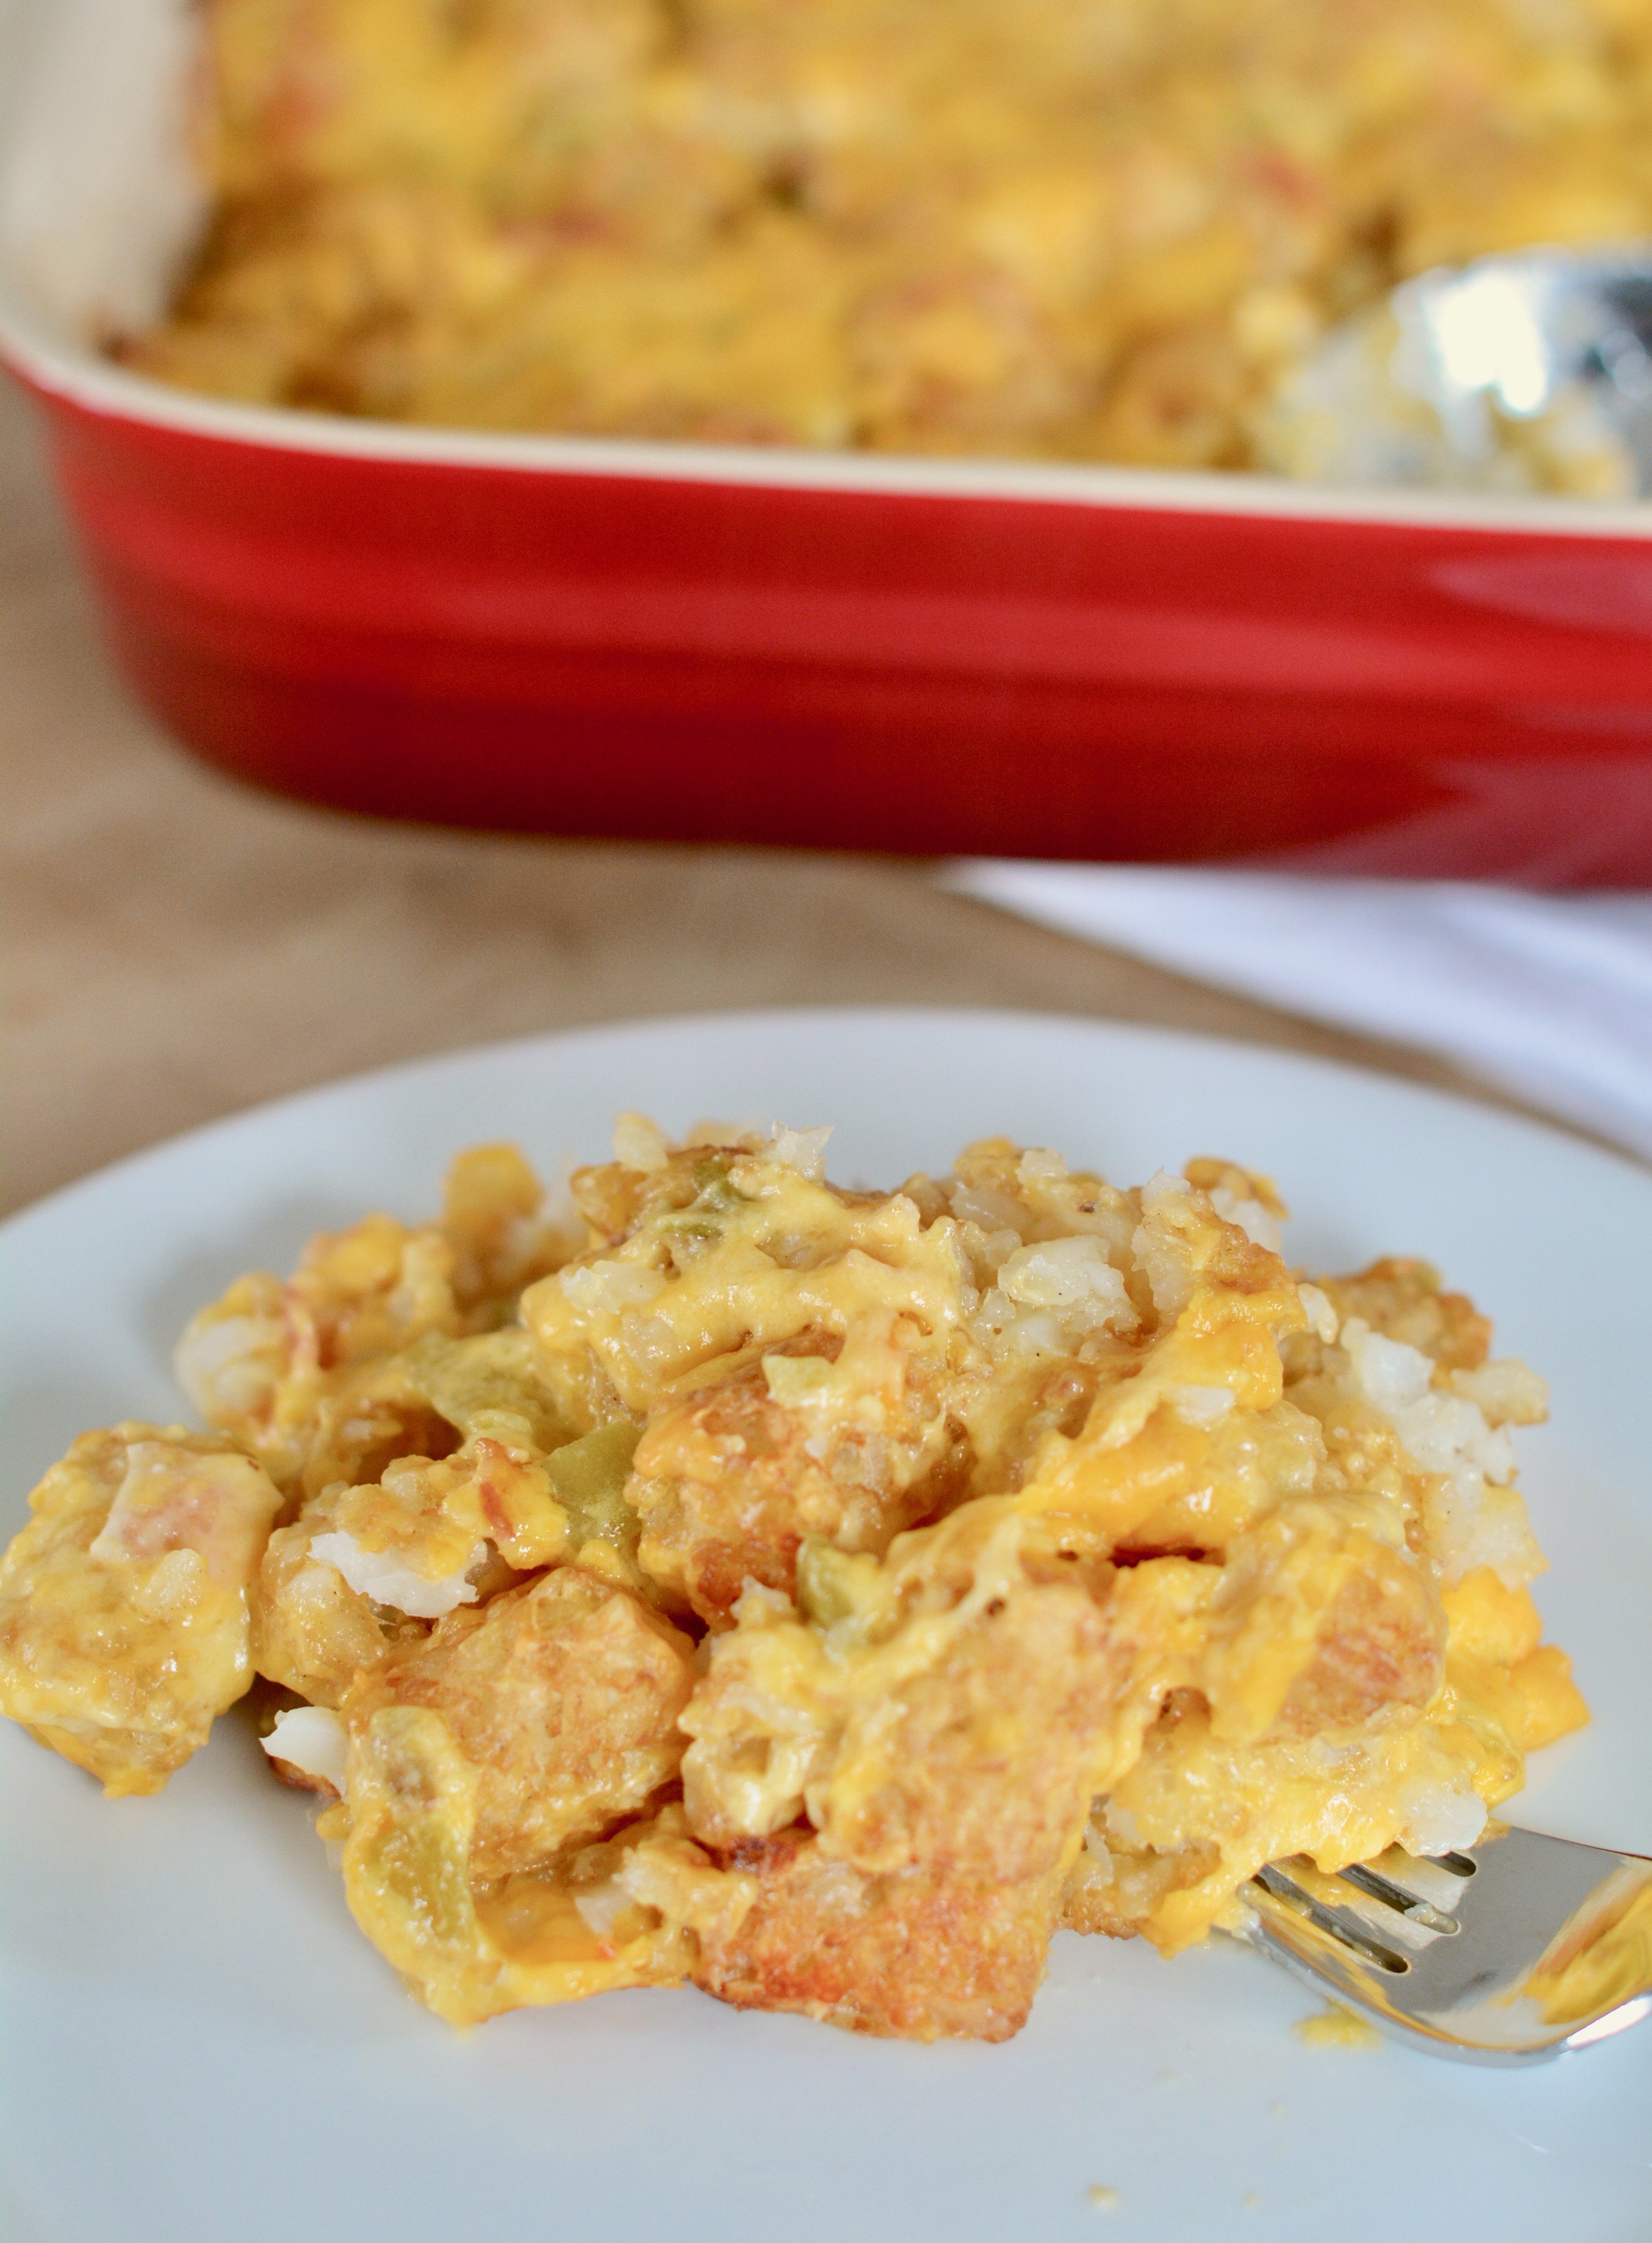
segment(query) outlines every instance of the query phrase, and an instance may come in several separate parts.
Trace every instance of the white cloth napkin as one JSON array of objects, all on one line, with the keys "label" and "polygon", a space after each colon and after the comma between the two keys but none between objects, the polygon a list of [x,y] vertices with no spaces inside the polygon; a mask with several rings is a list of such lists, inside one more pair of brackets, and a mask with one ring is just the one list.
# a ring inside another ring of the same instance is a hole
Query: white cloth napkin
[{"label": "white cloth napkin", "polygon": [[1652,893],[1545,894],[1465,883],[1326,879],[1179,869],[1049,865],[984,859],[954,864],[941,876],[949,887],[1306,1016],[1440,1053],[1540,1105],[1652,1159]]}]

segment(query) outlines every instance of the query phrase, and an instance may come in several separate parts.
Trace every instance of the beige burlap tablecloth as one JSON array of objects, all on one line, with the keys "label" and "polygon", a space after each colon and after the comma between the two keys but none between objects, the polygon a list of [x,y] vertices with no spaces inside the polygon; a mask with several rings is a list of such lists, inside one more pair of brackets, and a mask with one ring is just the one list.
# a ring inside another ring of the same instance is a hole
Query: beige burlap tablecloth
[{"label": "beige burlap tablecloth", "polygon": [[1426,1081],[1464,1086],[1446,1065],[1311,1025],[939,891],[928,866],[870,858],[470,835],[352,820],[248,791],[197,763],[160,733],[111,671],[46,471],[31,409],[0,377],[0,757],[3,757],[4,1035],[0,1206],[16,1208],[118,1155],[258,1101],[367,1067],[528,1031],[712,1008],[831,1003],[981,1004],[1156,1023],[1361,1062]]}]

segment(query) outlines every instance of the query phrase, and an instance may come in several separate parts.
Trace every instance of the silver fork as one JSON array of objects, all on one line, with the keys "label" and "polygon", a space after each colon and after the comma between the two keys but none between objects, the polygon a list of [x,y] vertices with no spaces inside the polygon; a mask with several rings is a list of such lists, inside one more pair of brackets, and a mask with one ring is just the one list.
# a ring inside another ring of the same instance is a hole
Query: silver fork
[{"label": "silver fork", "polygon": [[1396,1849],[1330,1878],[1298,1861],[1264,1867],[1244,1892],[1250,1918],[1238,1935],[1278,1963],[1410,2044],[1455,2059],[1502,2065],[1537,2063],[1612,2037],[1652,2015],[1652,1858],[1613,1852],[1494,1824],[1476,1847],[1425,1859]]}]

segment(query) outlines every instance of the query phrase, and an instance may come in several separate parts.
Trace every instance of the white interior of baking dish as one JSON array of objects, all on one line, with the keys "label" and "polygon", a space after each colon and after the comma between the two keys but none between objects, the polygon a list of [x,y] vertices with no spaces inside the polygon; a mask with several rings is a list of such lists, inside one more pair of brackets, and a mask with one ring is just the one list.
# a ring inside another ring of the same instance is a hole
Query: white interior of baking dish
[{"label": "white interior of baking dish", "polygon": [[1258,475],[900,457],[772,448],[712,447],[627,440],[488,434],[234,405],[174,390],[117,367],[99,353],[99,338],[145,325],[161,312],[204,220],[206,201],[189,154],[188,113],[199,30],[195,0],[0,0],[0,353],[35,385],[110,414],[271,446],[393,459],[692,481],[1059,502],[1120,508],[1527,530],[1584,536],[1652,538],[1652,506],[1445,494],[1330,490]]}]

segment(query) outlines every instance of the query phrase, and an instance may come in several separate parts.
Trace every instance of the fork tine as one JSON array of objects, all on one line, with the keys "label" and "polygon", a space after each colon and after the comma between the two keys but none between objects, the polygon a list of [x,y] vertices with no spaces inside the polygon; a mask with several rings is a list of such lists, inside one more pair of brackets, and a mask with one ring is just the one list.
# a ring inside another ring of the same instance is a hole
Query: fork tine
[{"label": "fork tine", "polygon": [[1378,1969],[1395,1976],[1404,1975],[1411,1968],[1408,1959],[1376,1939],[1360,1922],[1343,1910],[1327,1905],[1274,1865],[1266,1865],[1258,1873],[1256,1882],[1271,1896],[1304,1915],[1317,1929]]},{"label": "fork tine", "polygon": [[1427,1900],[1406,1889],[1386,1876],[1365,1865],[1351,1865],[1340,1873],[1345,1882],[1424,1928],[1445,1935],[1454,1935],[1460,1929],[1458,1918],[1437,1909]]}]

